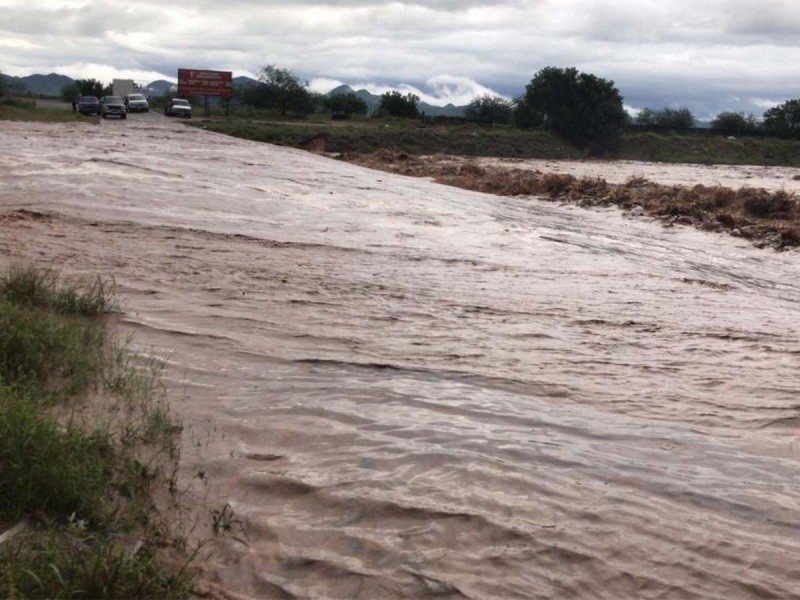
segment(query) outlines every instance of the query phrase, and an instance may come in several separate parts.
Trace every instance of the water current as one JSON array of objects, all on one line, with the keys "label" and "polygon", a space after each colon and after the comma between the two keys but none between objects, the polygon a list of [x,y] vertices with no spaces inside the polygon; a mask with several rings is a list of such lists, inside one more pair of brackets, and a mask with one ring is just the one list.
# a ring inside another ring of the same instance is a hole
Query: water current
[{"label": "water current", "polygon": [[[0,123],[0,209],[28,211],[0,223],[0,261],[41,261],[71,272],[114,274],[121,294],[124,328],[135,333],[135,345],[168,361],[166,380],[176,410],[184,422],[182,471],[214,506],[229,503],[244,533],[213,554],[206,576],[228,597],[412,598],[800,598],[800,264],[797,253],[754,249],[744,240],[624,217],[617,209],[589,210],[532,198],[501,198],[369,170],[295,150],[237,140],[145,116],[99,126]],[[719,174],[709,167],[585,163],[614,179],[619,168],[710,185]],[[757,170],[772,185],[798,191],[793,170]],[[745,182],[754,169],[727,168]]]}]

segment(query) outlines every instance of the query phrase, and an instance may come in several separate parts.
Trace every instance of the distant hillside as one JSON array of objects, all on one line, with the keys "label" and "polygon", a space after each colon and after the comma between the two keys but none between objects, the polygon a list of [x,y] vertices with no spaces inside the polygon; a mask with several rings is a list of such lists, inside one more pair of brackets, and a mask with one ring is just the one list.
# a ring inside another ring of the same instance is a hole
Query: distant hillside
[{"label": "distant hillside", "polygon": [[164,96],[170,92],[175,88],[175,84],[166,80],[157,80],[148,84],[145,89],[148,95],[156,97]]},{"label": "distant hillside", "polygon": [[[344,94],[353,93],[367,103],[369,112],[371,113],[377,110],[380,104],[380,96],[371,93],[364,89],[356,91],[347,84],[336,87],[326,95],[331,96],[339,94]],[[424,111],[427,116],[438,116],[463,117],[466,106],[454,106],[452,103],[445,106],[437,106],[421,101],[418,105],[420,112]]]},{"label": "distant hillside", "polygon": [[234,87],[245,88],[252,87],[260,83],[255,79],[245,76],[239,76],[232,79],[232,83]]},{"label": "distant hillside", "polygon": [[464,117],[466,106],[456,106],[450,103],[444,106],[437,106],[428,104],[424,102],[420,102],[419,107],[420,111],[424,111],[429,116]]},{"label": "distant hillside", "polygon": [[46,75],[38,74],[22,77],[18,77],[3,75],[4,80],[9,89],[22,94],[28,93],[34,95],[54,96],[59,97],[64,87],[75,81],[70,77],[54,73]]}]

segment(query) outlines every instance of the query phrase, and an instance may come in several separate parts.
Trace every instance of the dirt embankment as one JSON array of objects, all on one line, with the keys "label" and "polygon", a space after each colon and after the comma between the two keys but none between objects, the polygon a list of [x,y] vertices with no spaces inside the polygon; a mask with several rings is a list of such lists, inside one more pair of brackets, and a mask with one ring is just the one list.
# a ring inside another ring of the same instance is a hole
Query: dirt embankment
[{"label": "dirt embankment", "polygon": [[688,186],[659,184],[640,177],[632,177],[624,183],[609,183],[601,178],[585,178],[567,174],[544,173],[538,170],[479,166],[467,159],[448,157],[415,157],[402,153],[381,151],[371,154],[340,154],[337,158],[368,167],[406,175],[431,178],[440,183],[471,190],[506,196],[536,195],[555,201],[574,203],[586,207],[615,205],[635,216],[651,216],[661,219],[666,226],[687,225],[710,231],[722,232],[752,240],[757,247],[769,247],[780,250],[800,246],[800,202],[794,194],[783,190],[773,191],[757,188],[732,189],[727,187],[700,185]]}]

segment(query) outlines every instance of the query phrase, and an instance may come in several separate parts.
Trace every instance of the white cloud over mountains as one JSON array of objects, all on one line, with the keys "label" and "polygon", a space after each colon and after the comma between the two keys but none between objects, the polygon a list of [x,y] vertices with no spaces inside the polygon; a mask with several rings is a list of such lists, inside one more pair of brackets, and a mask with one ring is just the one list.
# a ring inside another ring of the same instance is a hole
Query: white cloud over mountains
[{"label": "white cloud over mountains", "polygon": [[424,86],[417,86],[401,83],[394,85],[371,82],[362,82],[348,83],[343,81],[325,78],[320,78],[310,81],[310,88],[315,91],[325,93],[345,83],[356,91],[364,89],[373,94],[378,95],[391,91],[399,91],[403,93],[413,93],[426,103],[439,106],[450,104],[458,106],[465,105],[477,96],[488,95],[498,96],[502,94],[480,84],[469,78],[449,75],[438,75],[427,80]]},{"label": "white cloud over mountains", "polygon": [[572,66],[616,81],[630,106],[662,106],[669,103],[685,104],[698,113],[758,108],[755,99],[774,98],[782,100],[800,96],[800,84],[795,65],[800,64],[800,6],[796,0],[539,0],[292,0],[172,0],[167,4],[150,0],[129,3],[107,0],[0,0],[0,70],[15,75],[56,71],[75,76],[139,73],[173,78],[179,66],[227,69],[239,74],[252,74],[265,63],[291,68],[305,79],[327,78],[359,87],[359,82],[372,82],[375,90],[404,83],[437,102],[462,103],[467,94],[493,89],[507,96],[519,94],[536,71],[545,66]]}]

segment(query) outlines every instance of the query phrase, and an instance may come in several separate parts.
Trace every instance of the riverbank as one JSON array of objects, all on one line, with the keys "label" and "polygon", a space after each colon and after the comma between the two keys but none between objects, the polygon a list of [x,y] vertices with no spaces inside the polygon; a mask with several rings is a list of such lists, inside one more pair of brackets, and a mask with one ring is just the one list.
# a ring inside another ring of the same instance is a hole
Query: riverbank
[{"label": "riverbank", "polygon": [[110,279],[64,281],[52,270],[32,268],[13,268],[0,277],[0,513],[0,598],[188,598],[194,579],[173,519],[180,510],[174,476],[178,460],[180,424],[171,415],[166,399],[159,392],[160,364],[129,353],[126,347],[115,339],[112,323],[116,305],[113,283]]}]

